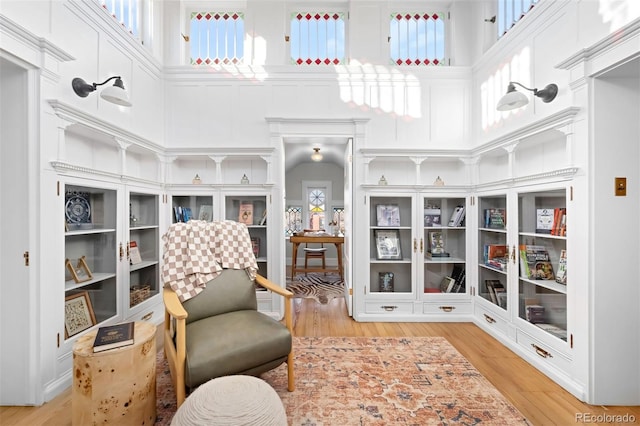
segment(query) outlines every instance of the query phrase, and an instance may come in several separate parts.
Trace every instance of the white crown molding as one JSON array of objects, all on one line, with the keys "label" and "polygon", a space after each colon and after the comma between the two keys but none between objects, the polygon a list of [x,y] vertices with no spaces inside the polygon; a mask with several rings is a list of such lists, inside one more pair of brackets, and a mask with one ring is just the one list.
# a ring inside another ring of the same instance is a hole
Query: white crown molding
[{"label": "white crown molding", "polygon": [[569,107],[564,109],[525,126],[512,132],[508,133],[472,149],[471,154],[475,157],[480,157],[498,149],[507,147],[512,144],[516,143],[546,131],[560,128],[568,125],[572,123],[576,116],[581,110],[579,107]]},{"label": "white crown molding", "polygon": [[582,73],[576,75],[576,80],[606,72],[608,68],[617,64],[612,64],[615,60],[600,64],[594,63],[600,58],[613,54],[617,51],[624,51],[617,60],[629,60],[640,55],[638,52],[638,46],[640,46],[640,18],[637,18],[617,31],[613,32],[596,43],[586,48],[581,49],[555,66],[559,69],[572,70],[582,67]]},{"label": "white crown molding", "polygon": [[45,38],[38,36],[11,20],[5,16],[0,14],[0,37],[2,40],[2,45],[0,49],[0,54],[6,58],[7,54],[11,56],[11,60],[21,64],[24,68],[38,68],[41,72],[42,76],[54,82],[59,81],[60,77],[58,72],[60,63],[74,60],[75,58],[65,51]]},{"label": "white crown molding", "polygon": [[187,157],[191,156],[202,157],[208,157],[214,160],[224,161],[227,157],[232,158],[239,158],[243,157],[248,158],[263,158],[272,156],[275,150],[275,149],[271,147],[267,148],[247,147],[221,148],[200,147],[182,148],[166,148],[163,152],[168,157]]}]

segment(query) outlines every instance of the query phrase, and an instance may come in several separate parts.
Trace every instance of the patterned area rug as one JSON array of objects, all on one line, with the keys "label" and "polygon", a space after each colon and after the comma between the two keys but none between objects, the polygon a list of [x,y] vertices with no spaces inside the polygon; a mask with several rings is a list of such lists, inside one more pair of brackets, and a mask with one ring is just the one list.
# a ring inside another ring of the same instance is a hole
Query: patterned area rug
[{"label": "patterned area rug", "polygon": [[332,298],[344,297],[344,283],[338,274],[310,273],[306,275],[302,274],[297,274],[295,280],[287,279],[286,288],[294,293],[294,297],[299,298],[312,298],[323,304],[327,304]]},{"label": "patterned area rug", "polygon": [[[318,338],[296,337],[294,341],[295,353],[296,391],[287,392],[286,364],[261,376],[277,391],[283,402],[291,425],[421,425],[475,425],[480,423],[490,425],[529,425],[523,415],[500,394],[444,337],[379,338],[351,337],[330,337]],[[158,410],[157,425],[168,425],[175,411],[175,397],[166,363],[161,353],[158,359]]]}]

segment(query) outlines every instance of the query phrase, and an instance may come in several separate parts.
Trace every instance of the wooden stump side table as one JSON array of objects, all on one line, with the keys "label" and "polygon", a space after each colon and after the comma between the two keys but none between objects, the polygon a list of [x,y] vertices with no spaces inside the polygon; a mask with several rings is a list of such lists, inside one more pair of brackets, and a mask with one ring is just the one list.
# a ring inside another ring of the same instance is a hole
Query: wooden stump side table
[{"label": "wooden stump side table", "polygon": [[97,330],[80,337],[75,343],[73,349],[72,421],[72,425],[111,424],[154,425],[156,415],[156,325],[144,322],[135,322],[134,344],[93,354],[93,345]]}]

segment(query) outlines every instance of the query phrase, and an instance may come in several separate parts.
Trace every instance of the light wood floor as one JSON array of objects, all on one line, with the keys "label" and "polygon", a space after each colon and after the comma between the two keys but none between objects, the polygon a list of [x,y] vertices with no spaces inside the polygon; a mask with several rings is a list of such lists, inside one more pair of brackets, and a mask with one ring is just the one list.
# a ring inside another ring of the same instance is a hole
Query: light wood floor
[{"label": "light wood floor", "polygon": [[[463,355],[519,409],[532,425],[567,425],[584,423],[575,419],[578,414],[588,413],[594,416],[630,415],[635,416],[635,424],[640,424],[640,407],[618,407],[590,406],[579,401],[476,326],[470,323],[357,323],[347,316],[344,299],[335,299],[324,306],[310,299],[295,299],[295,335],[300,336],[443,336]],[[71,391],[67,391],[40,407],[0,407],[0,424],[4,426],[23,425],[33,426],[44,425],[71,425]],[[597,423],[593,421],[589,424],[610,425],[616,423],[609,420]]]}]

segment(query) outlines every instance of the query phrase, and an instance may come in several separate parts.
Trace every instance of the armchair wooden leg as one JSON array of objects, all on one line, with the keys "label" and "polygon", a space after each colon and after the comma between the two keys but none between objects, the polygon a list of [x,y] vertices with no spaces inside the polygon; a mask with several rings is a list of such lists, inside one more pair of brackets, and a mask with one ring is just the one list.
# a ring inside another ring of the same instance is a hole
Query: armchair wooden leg
[{"label": "armchair wooden leg", "polygon": [[294,367],[294,358],[293,349],[289,354],[287,359],[288,379],[288,391],[293,392],[295,389]]}]

